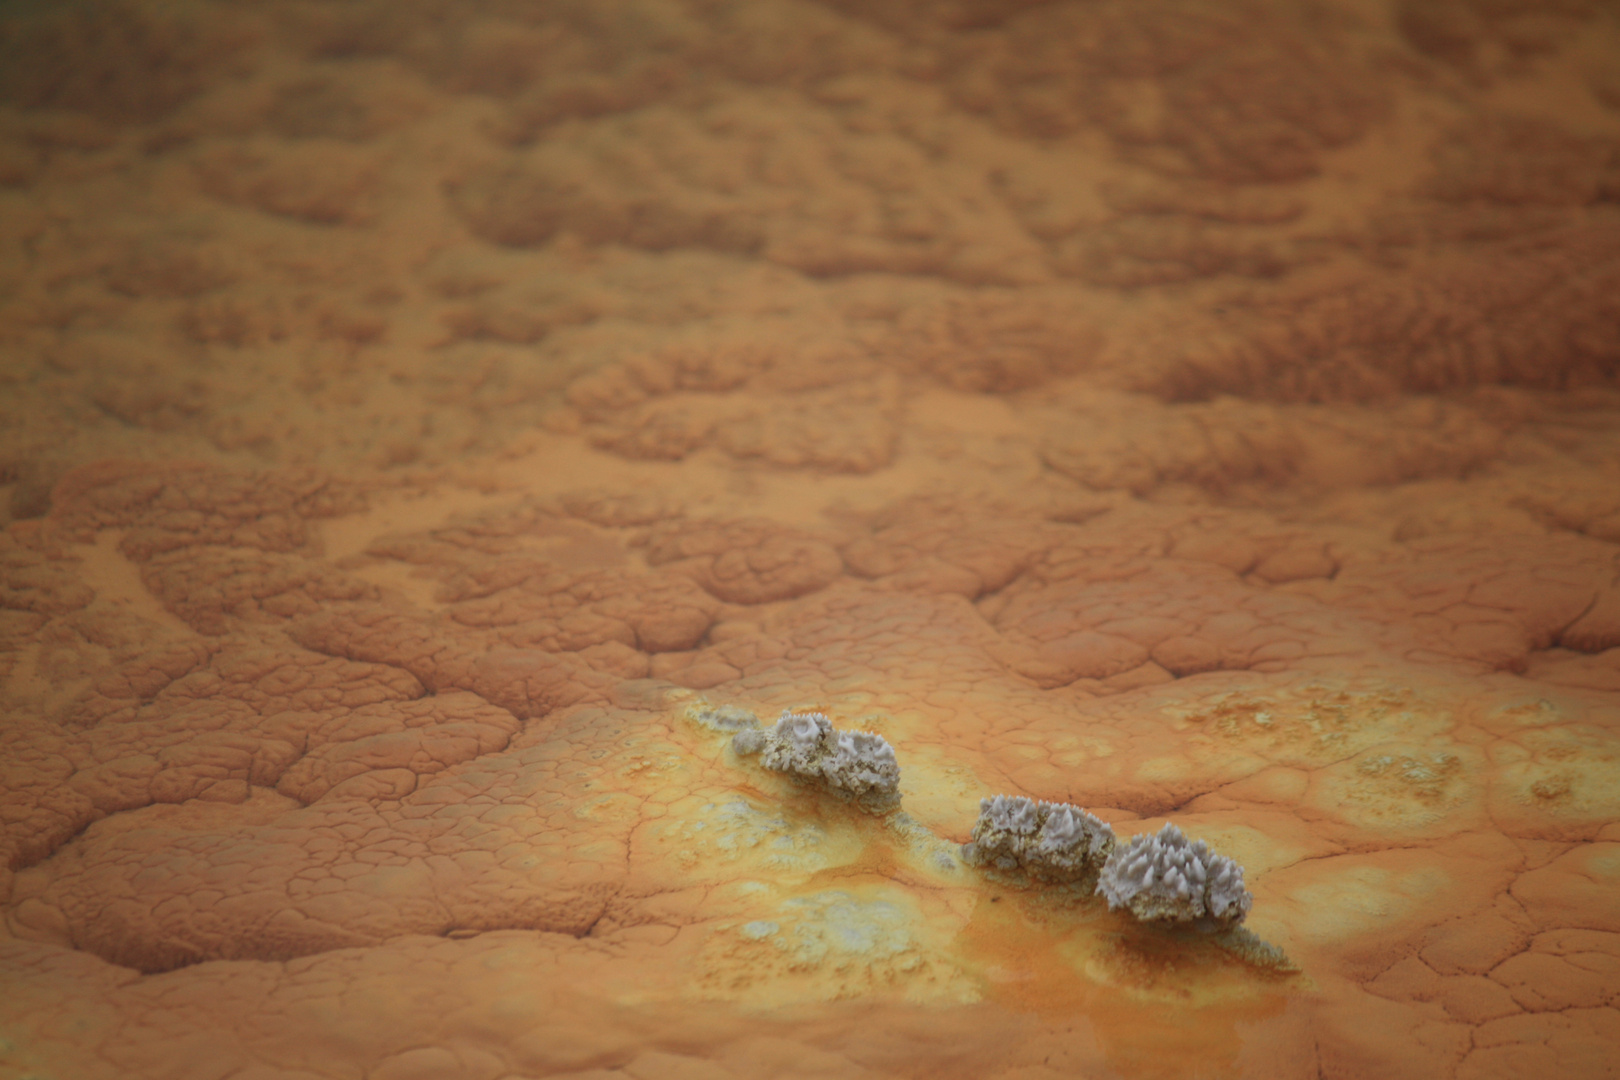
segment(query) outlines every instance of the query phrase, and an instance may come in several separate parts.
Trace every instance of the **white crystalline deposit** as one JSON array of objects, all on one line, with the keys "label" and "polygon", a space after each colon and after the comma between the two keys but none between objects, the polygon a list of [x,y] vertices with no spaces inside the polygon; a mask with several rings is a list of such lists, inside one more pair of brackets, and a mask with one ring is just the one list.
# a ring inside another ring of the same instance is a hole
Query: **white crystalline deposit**
[{"label": "white crystalline deposit", "polygon": [[751,711],[740,706],[726,705],[714,706],[704,701],[685,710],[688,719],[714,732],[733,735],[732,744],[734,751],[741,755],[757,753],[764,747],[765,732],[760,729],[758,717]]},{"label": "white crystalline deposit", "polygon": [[687,709],[687,719],[710,730],[728,735],[745,732],[759,733],[760,727],[760,718],[738,704],[711,704],[705,700]]},{"label": "white crystalline deposit", "polygon": [[688,709],[687,714],[691,720],[716,732],[737,732],[747,729],[757,729],[759,721],[754,713],[740,706],[728,705],[714,706],[705,702]]},{"label": "white crystalline deposit", "polygon": [[776,724],[765,732],[762,762],[767,768],[806,777],[821,775],[820,765],[826,754],[826,744],[835,731],[828,716],[821,713],[794,713],[784,710]]},{"label": "white crystalline deposit", "polygon": [[1114,834],[1108,825],[1079,807],[1061,803],[1036,802],[1025,797],[998,795],[981,801],[980,815],[973,830],[971,842],[962,848],[963,861],[980,866],[992,866],[1002,870],[1021,870],[1033,878],[1050,881],[1075,882],[1097,874],[1114,848]]},{"label": "white crystalline deposit", "polygon": [[826,715],[819,713],[794,713],[786,710],[770,729],[740,731],[733,739],[733,750],[740,755],[762,753],[761,762],[766,768],[817,784],[872,811],[885,812],[899,806],[899,770],[893,748],[881,736],[859,731],[844,731],[834,728]]},{"label": "white crystalline deposit", "polygon": [[1190,842],[1176,826],[1168,823],[1156,834],[1134,836],[1129,844],[1115,848],[1102,870],[1096,891],[1107,900],[1110,909],[1127,908],[1140,920],[1158,920],[1197,924],[1206,929],[1226,929],[1242,923],[1253,901],[1245,886],[1242,868],[1230,858],[1217,854],[1202,840]]}]

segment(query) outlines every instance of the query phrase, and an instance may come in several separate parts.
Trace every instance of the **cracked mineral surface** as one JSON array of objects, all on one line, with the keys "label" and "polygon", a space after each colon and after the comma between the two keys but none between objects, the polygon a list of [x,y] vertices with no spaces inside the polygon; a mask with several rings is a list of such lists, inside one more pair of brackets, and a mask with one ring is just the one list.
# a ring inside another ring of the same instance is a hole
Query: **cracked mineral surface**
[{"label": "cracked mineral surface", "polygon": [[[1620,9],[1608,0],[17,0],[0,5],[0,1080],[892,1080],[1614,1078],[1620,1058]],[[1081,871],[1019,875],[962,861],[983,798],[1083,807],[1127,846],[1167,823],[1243,867],[1254,946],[1108,907]],[[787,710],[893,747],[903,809],[875,815],[733,750],[736,732]]]}]

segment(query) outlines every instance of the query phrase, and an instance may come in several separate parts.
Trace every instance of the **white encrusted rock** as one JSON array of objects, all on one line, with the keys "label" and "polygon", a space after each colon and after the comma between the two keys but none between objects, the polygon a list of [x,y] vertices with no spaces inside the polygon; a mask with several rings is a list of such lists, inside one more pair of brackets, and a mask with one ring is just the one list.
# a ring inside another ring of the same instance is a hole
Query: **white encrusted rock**
[{"label": "white encrusted rock", "polygon": [[1075,882],[1095,877],[1113,850],[1114,834],[1108,825],[1079,807],[1061,803],[1038,802],[1019,796],[998,795],[981,801],[980,814],[973,831],[971,842],[962,848],[962,857],[967,863],[1009,871],[1020,870],[1031,877],[1046,881]]},{"label": "white encrusted rock", "polygon": [[895,751],[881,736],[861,731],[839,731],[835,729],[831,733],[830,753],[821,766],[823,775],[832,786],[862,791],[897,788],[899,772]]},{"label": "white encrusted rock", "polygon": [[824,744],[833,730],[830,719],[823,713],[794,713],[784,710],[775,725],[767,731],[767,741],[762,762],[767,768],[807,776],[819,773],[820,759],[825,756]]},{"label": "white encrusted rock", "polygon": [[1252,897],[1245,886],[1242,868],[1234,860],[1214,852],[1203,840],[1189,842],[1177,826],[1167,823],[1157,834],[1137,834],[1127,845],[1116,847],[1104,866],[1095,891],[1106,899],[1110,909],[1127,908],[1140,920],[1191,923],[1206,929],[1227,929],[1241,923],[1252,906]]},{"label": "white encrusted rock", "polygon": [[884,813],[899,806],[899,769],[893,748],[880,735],[859,731],[845,731],[834,728],[828,717],[820,713],[794,713],[786,710],[769,730],[739,732],[732,742],[737,754],[761,753],[762,766],[823,787],[874,812]]}]

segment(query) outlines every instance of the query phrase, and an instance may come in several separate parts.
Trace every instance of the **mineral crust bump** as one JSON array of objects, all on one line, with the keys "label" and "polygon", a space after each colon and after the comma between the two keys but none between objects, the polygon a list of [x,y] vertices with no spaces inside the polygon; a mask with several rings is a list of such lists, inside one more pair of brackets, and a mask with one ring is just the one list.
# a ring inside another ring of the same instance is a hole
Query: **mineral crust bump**
[{"label": "mineral crust bump", "polygon": [[893,747],[880,735],[862,731],[836,729],[825,713],[783,711],[777,722],[768,729],[741,729],[733,737],[732,748],[740,757],[760,753],[762,766],[818,787],[874,813],[887,813],[900,807],[900,772]]},{"label": "mineral crust bump", "polygon": [[962,860],[972,865],[1006,871],[1019,871],[1036,880],[1065,883],[1094,881],[1116,845],[1112,828],[1082,808],[1065,803],[1039,802],[1022,796],[998,795],[982,800],[970,842],[962,847]]},{"label": "mineral crust bump", "polygon": [[1252,895],[1245,886],[1243,868],[1232,859],[1214,852],[1203,840],[1191,841],[1173,823],[1167,823],[1155,834],[1137,834],[1129,843],[1115,848],[1102,869],[1096,889],[1112,910],[1127,909],[1140,921],[1182,924],[1209,931],[1229,930],[1242,923],[1252,905]]}]

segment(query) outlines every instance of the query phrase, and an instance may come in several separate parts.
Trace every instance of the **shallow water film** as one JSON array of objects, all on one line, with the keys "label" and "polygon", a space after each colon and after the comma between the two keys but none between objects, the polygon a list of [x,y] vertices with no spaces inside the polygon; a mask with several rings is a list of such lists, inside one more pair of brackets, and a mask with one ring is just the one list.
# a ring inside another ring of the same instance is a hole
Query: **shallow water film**
[{"label": "shallow water film", "polygon": [[1585,0],[3,0],[0,19],[0,1080],[1358,1080],[1620,1077],[1620,4]]}]

